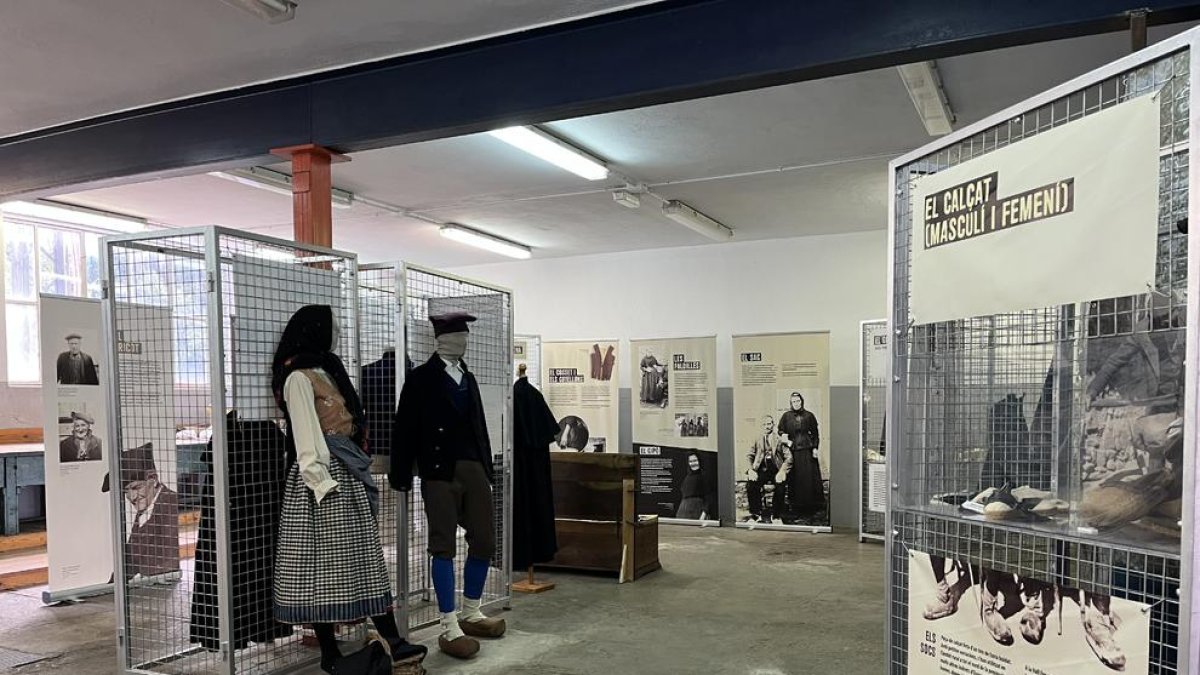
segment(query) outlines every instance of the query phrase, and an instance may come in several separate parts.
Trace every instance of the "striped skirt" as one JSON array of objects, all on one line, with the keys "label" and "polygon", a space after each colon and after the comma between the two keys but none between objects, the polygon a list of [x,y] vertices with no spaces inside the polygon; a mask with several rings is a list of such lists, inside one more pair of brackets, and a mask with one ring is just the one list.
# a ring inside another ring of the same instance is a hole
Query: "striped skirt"
[{"label": "striped skirt", "polygon": [[[330,476],[340,484],[318,504],[301,477],[298,465],[294,464],[289,470],[283,498],[274,580],[275,619],[289,624],[347,622],[384,614],[392,606],[393,598],[376,519],[372,513],[365,487],[336,456],[330,456]],[[347,437],[326,436],[327,443],[354,444]]]}]

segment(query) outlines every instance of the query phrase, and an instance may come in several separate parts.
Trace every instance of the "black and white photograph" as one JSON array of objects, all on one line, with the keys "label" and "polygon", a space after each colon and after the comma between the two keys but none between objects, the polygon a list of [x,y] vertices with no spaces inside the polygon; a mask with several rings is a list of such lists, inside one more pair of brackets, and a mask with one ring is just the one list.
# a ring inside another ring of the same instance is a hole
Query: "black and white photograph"
[{"label": "black and white photograph", "polygon": [[568,415],[559,420],[559,434],[555,441],[557,449],[567,451],[585,452],[589,450],[590,435],[588,425],[581,417],[574,415]]},{"label": "black and white photograph", "polygon": [[99,386],[98,368],[92,356],[84,350],[85,346],[89,348],[96,344],[96,340],[91,340],[85,345],[84,331],[71,331],[64,336],[65,350],[60,352],[56,360],[56,373],[57,383],[61,385],[78,386]]},{"label": "black and white photograph", "polygon": [[1078,512],[1084,524],[1103,532],[1121,531],[1121,535],[1140,540],[1148,538],[1177,542],[1182,515],[1185,329],[1167,324],[1165,311],[1163,316],[1144,315],[1137,329],[1127,334],[1087,339],[1087,389],[1088,407],[1084,417],[1082,465],[1083,498]]},{"label": "black and white photograph", "polygon": [[676,436],[680,438],[705,438],[709,437],[709,413],[692,414],[680,413],[676,413],[674,422],[676,430]]},{"label": "black and white photograph", "polygon": [[639,401],[643,408],[667,408],[669,404],[668,373],[670,366],[669,358],[662,354],[656,354],[654,350],[644,347],[639,349],[639,367],[641,374]]},{"label": "black and white photograph", "polygon": [[[963,667],[981,667],[998,659],[1015,669],[985,672],[1044,672],[1056,675],[1115,672],[1142,674],[1148,671],[1150,617],[1146,605],[1007,572],[990,569],[941,556],[914,551],[908,556],[910,586],[909,629],[913,638],[909,645],[910,673],[920,675],[950,672],[967,672]],[[1026,664],[1040,670],[1024,670]]]},{"label": "black and white photograph", "polygon": [[82,401],[59,402],[59,426],[60,430],[59,463],[90,462],[103,460],[102,441],[96,429],[97,418],[88,412],[86,403]]},{"label": "black and white photograph", "polygon": [[[179,505],[177,493],[169,488],[161,479],[152,444],[148,443],[122,452],[120,484],[126,503],[126,576],[130,578],[149,577],[179,571],[180,552],[179,541]],[[105,476],[101,491],[108,492],[111,486],[110,476]]]}]

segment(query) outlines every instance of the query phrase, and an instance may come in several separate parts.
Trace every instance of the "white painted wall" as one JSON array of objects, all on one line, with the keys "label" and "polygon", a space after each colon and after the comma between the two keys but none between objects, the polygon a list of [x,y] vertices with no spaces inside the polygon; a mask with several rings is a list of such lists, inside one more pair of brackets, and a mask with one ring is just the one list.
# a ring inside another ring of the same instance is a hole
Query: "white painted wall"
[{"label": "white painted wall", "polygon": [[480,265],[452,269],[453,273],[509,287],[514,291],[516,332],[542,335],[543,340],[617,338],[623,340],[623,364],[619,365],[622,387],[629,387],[628,339],[718,335],[719,387],[731,386],[731,336],[735,334],[816,330],[831,330],[831,383],[835,386],[858,386],[859,321],[884,317],[886,311],[887,235],[882,231],[796,238]]}]

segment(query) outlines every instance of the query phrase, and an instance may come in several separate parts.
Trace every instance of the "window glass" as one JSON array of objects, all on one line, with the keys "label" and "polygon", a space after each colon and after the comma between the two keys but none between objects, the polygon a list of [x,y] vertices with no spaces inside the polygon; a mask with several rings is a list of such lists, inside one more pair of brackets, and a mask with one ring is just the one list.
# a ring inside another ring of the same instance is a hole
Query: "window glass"
[{"label": "window glass", "polygon": [[20,304],[8,303],[6,309],[7,363],[9,380],[13,382],[36,382],[40,380],[40,352],[38,344],[38,308],[36,304]]},{"label": "window glass", "polygon": [[4,229],[5,251],[5,289],[6,297],[11,300],[20,300],[35,301],[37,292],[35,260],[34,227],[12,223],[5,223]]},{"label": "window glass", "polygon": [[100,255],[100,235],[87,233],[84,237],[86,252],[86,270],[85,275],[86,297],[96,299],[101,298],[101,267],[102,263]]},{"label": "window glass", "polygon": [[40,246],[40,287],[42,292],[66,296],[82,296],[80,275],[83,261],[80,233],[48,228],[40,228],[38,239]]}]

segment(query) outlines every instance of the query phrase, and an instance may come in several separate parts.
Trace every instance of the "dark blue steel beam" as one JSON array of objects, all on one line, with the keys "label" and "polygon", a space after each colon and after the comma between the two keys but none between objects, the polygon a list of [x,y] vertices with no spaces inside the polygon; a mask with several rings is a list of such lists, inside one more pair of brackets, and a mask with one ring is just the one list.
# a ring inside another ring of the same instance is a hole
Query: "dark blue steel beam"
[{"label": "dark blue steel beam", "polygon": [[0,140],[0,197],[236,161],[264,161],[270,148],[314,143],[349,152],[481,131],[504,124],[534,123],[789,83],[934,58],[1127,28],[1129,10],[1147,8],[1150,25],[1200,19],[1200,1],[1168,0],[872,0],[817,2],[794,0],[677,0],[518,34],[134,111]]}]

